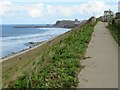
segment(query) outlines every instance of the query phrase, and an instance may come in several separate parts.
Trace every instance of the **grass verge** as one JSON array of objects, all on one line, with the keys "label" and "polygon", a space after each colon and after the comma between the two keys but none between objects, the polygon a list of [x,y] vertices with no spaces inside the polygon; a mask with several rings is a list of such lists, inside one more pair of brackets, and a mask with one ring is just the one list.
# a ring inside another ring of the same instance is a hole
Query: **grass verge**
[{"label": "grass verge", "polygon": [[120,31],[118,27],[114,24],[112,24],[108,26],[108,28],[110,31],[113,37],[120,47],[120,38],[119,34],[120,36]]}]

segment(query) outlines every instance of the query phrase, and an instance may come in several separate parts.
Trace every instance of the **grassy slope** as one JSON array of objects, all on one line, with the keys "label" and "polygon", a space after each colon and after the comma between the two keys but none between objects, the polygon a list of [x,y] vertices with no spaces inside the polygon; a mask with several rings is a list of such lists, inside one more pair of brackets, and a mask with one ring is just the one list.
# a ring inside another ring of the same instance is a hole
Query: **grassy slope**
[{"label": "grassy slope", "polygon": [[[59,42],[53,43],[55,40],[52,41],[47,43],[47,46],[46,44],[41,47],[43,47],[42,49],[34,50],[33,50],[32,54],[33,52],[34,57],[30,56],[31,55],[30,51],[27,55],[28,57],[23,58],[23,60],[17,62],[16,61],[17,58],[18,60],[18,57],[12,59],[14,62],[15,60],[16,63],[12,64],[9,66],[9,65],[7,62],[7,61],[3,63],[4,66],[2,67],[8,67],[8,69],[3,70],[3,78],[6,82],[4,83],[10,84],[6,87],[31,87],[35,88],[44,87],[44,88],[51,87],[73,87],[77,85],[77,75],[80,70],[82,67],[80,64],[80,58],[81,60],[84,56],[85,51],[89,42],[90,41],[93,30],[94,25],[91,25],[90,23],[81,28],[76,28],[66,34],[67,37],[63,36],[57,38]],[[22,74],[20,77],[20,78],[15,79],[15,81],[10,82],[10,80],[6,80],[10,78],[9,77],[15,74],[18,74],[16,73],[17,71],[20,75],[20,71]],[[14,68],[10,68],[12,65]],[[43,49],[46,47],[47,47],[47,49]],[[40,52],[37,53],[35,52],[38,51]],[[40,50],[42,50],[42,52],[39,51]],[[16,69],[14,65],[17,67]],[[8,63],[10,61],[9,59]],[[7,77],[5,76],[8,75]],[[7,64],[5,64],[6,62]],[[18,64],[17,66],[16,64]],[[62,38],[63,37],[65,38]],[[12,74],[9,74],[10,73]],[[9,82],[11,83],[8,83]]]},{"label": "grassy slope", "polygon": [[108,27],[112,35],[120,47],[120,39],[119,34],[120,36],[120,29],[119,31],[120,28],[119,28],[114,24],[110,25]]}]

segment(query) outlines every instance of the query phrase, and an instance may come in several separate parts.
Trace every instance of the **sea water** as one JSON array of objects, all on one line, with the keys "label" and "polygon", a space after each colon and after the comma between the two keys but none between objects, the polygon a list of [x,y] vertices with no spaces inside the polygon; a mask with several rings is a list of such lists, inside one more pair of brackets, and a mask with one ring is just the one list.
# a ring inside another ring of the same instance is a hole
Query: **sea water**
[{"label": "sea water", "polygon": [[[2,58],[11,54],[12,55],[14,53],[19,52],[21,51],[29,48],[30,47],[26,45],[26,43],[33,42],[40,42],[48,40],[57,36],[63,34],[71,29],[61,28],[15,28],[16,25],[1,25],[0,27],[3,27],[1,28],[2,30],[2,34],[0,34],[0,58]],[[22,25],[18,25],[16,26],[20,26]]]}]

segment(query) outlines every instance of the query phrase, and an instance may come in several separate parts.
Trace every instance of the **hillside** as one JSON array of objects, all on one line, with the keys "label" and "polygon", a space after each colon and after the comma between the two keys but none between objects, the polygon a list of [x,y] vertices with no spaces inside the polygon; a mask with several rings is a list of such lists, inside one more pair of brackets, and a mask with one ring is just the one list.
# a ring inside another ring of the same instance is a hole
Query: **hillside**
[{"label": "hillside", "polygon": [[91,37],[95,24],[92,23],[92,18],[90,18],[84,25],[74,28],[70,31],[46,43],[45,43],[38,47],[25,53],[23,53],[17,56],[10,58],[9,59],[2,62],[3,68],[2,72],[3,74],[3,87],[16,88],[45,88],[62,87],[60,88],[67,87],[76,87],[78,82],[77,75],[79,71],[84,67],[79,63],[81,62],[79,61],[86,57],[84,57],[85,52],[91,38]]},{"label": "hillside", "polygon": [[110,23],[108,27],[111,33],[118,44],[120,47],[120,35],[119,37],[120,33],[120,13],[118,13],[118,16],[114,19],[113,20],[111,25]]}]

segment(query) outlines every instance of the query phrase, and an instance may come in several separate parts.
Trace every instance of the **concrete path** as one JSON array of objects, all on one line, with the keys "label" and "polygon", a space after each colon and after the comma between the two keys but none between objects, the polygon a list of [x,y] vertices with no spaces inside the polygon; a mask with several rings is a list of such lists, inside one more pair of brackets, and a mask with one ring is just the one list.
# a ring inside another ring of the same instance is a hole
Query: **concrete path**
[{"label": "concrete path", "polygon": [[112,36],[107,28],[106,29],[107,24],[102,22],[98,22],[94,29],[93,35],[90,43],[88,48],[86,52],[86,57],[92,57],[85,60],[81,61],[82,65],[86,67],[83,69],[82,70],[78,76],[79,80],[79,83],[77,88],[118,88],[118,47]]}]

